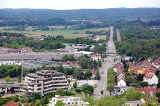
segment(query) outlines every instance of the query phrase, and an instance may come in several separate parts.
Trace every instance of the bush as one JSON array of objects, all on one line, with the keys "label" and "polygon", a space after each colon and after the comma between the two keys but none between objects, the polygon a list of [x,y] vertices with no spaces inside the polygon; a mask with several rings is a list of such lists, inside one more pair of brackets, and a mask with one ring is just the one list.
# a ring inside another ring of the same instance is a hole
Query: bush
[{"label": "bush", "polygon": [[86,84],[85,83],[82,87],[82,90],[83,92],[88,94],[93,95],[94,89],[94,87],[90,85]]}]

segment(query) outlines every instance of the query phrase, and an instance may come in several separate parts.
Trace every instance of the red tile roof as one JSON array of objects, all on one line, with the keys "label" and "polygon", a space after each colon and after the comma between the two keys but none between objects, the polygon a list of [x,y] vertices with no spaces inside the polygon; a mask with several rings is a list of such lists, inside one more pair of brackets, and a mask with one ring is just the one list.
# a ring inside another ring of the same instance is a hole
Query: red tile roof
[{"label": "red tile roof", "polygon": [[95,53],[94,56],[101,56],[101,54],[97,53]]},{"label": "red tile roof", "polygon": [[17,102],[11,101],[6,104],[3,106],[18,106],[20,104]]},{"label": "red tile roof", "polygon": [[144,94],[151,95],[151,93],[156,94],[156,92],[159,90],[156,88],[137,88],[136,90],[139,92],[146,93]]},{"label": "red tile roof", "polygon": [[154,67],[153,67],[151,63],[146,60],[142,62],[141,62],[136,65],[135,65],[131,63],[129,63],[129,68],[130,70],[134,70],[136,74],[137,73],[140,72],[137,70],[142,70],[144,74],[151,73],[153,73],[157,71],[158,70]]},{"label": "red tile roof", "polygon": [[150,79],[155,75],[151,73],[148,73],[147,75],[146,73],[144,77]]}]

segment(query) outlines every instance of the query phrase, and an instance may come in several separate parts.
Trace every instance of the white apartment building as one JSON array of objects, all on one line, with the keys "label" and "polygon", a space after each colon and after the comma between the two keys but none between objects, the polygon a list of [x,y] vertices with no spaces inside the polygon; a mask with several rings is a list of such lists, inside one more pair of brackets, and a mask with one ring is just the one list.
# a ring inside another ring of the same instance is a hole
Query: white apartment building
[{"label": "white apartment building", "polygon": [[58,102],[56,101],[62,101],[63,102],[65,106],[89,106],[89,103],[88,102],[84,102],[81,97],[77,97],[67,96],[63,96],[55,95],[57,96],[53,97],[49,104],[49,106],[56,106],[54,105]]},{"label": "white apartment building", "polygon": [[27,75],[26,74],[25,81],[25,82],[27,86],[27,88],[26,88],[28,93],[40,92],[42,96],[52,92],[54,92],[59,88],[66,90],[68,89],[69,85],[66,79],[66,78],[63,73],[58,72],[55,70],[40,70],[42,71],[38,71],[35,73],[31,73]]},{"label": "white apartment building", "polygon": [[0,61],[0,66],[3,65],[21,65],[21,62],[19,61],[11,61],[7,60],[9,61]]}]

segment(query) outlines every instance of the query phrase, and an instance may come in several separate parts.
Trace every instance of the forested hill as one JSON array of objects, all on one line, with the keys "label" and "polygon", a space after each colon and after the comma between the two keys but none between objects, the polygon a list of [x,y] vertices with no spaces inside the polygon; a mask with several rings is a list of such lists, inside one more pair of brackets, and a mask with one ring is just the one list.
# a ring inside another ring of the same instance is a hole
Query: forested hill
[{"label": "forested hill", "polygon": [[[7,22],[10,19],[16,19],[11,21],[18,21],[22,23],[28,21],[34,22],[35,21],[39,21],[44,22],[50,20],[55,20],[59,22],[61,24],[67,20],[68,21],[78,19],[82,20],[83,19],[91,20],[110,21],[124,20],[126,19],[131,20],[139,18],[151,19],[160,18],[160,12],[159,14],[160,8],[114,8],[110,9],[88,9],[70,10],[60,10],[42,9],[0,9],[0,20],[1,18],[0,24]],[[52,22],[55,23],[57,22]]]}]

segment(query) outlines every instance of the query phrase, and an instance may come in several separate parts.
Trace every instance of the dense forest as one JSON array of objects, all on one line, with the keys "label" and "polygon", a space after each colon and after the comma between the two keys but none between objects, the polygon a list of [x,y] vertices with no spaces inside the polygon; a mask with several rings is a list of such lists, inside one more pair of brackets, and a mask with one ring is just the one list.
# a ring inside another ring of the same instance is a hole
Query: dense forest
[{"label": "dense forest", "polygon": [[156,58],[160,56],[160,29],[150,29],[145,27],[139,26],[138,25],[136,26],[121,27],[121,34],[122,42],[120,43],[116,42],[117,50],[120,54],[124,55],[131,56],[136,60],[139,61],[150,58]]},{"label": "dense forest", "polygon": [[[87,25],[89,27],[93,26],[95,27],[106,26],[122,21],[130,21],[142,19],[154,19],[149,24],[158,24],[153,21],[156,19],[160,19],[160,13],[159,15],[160,8],[113,8],[111,9],[90,9],[70,10],[60,10],[40,9],[0,9],[0,25],[2,26],[25,25],[29,25],[33,26],[38,25],[72,25],[79,24],[83,26]],[[94,22],[94,24],[90,21],[96,21],[96,25]],[[145,24],[147,25],[149,23]]]}]

